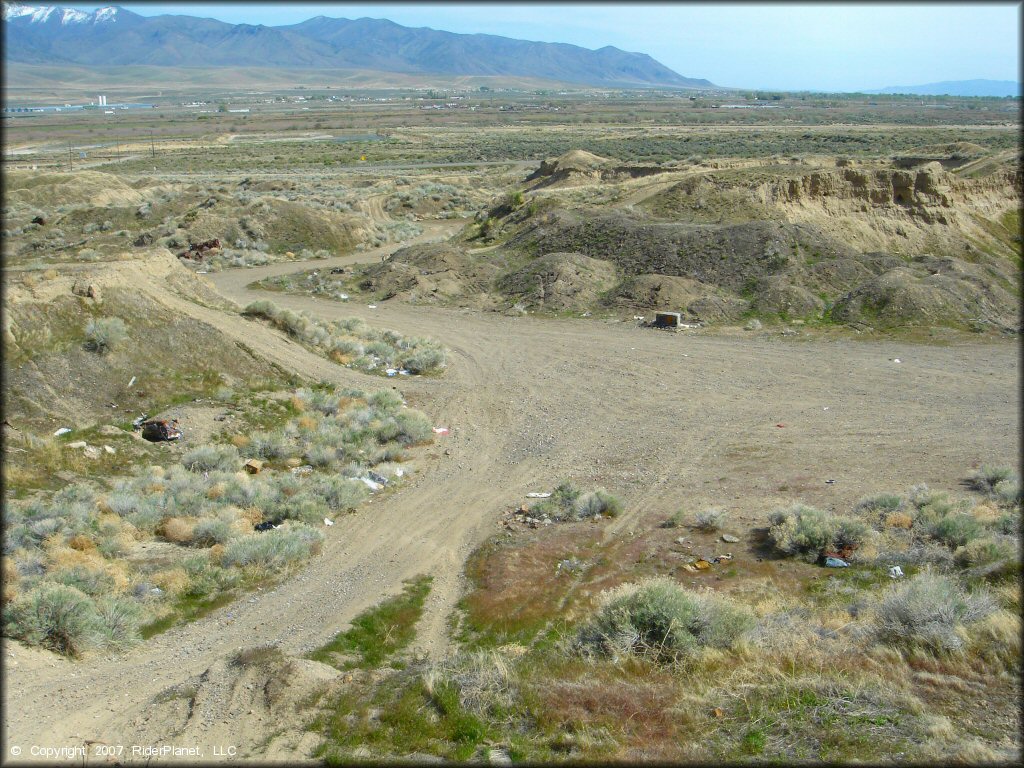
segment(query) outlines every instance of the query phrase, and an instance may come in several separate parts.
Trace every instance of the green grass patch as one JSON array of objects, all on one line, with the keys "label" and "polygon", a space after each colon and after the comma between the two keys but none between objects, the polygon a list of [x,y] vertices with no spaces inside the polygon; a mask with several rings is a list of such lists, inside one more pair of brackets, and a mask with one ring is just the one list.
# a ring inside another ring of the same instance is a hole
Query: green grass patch
[{"label": "green grass patch", "polygon": [[140,629],[140,635],[143,640],[147,640],[177,625],[192,622],[234,601],[239,594],[234,592],[226,592],[211,596],[182,596],[175,603],[170,613],[144,625]]},{"label": "green grass patch", "polygon": [[320,648],[308,654],[308,658],[345,669],[378,667],[390,657],[410,644],[415,636],[415,626],[422,613],[424,602],[431,588],[432,576],[420,576],[406,582],[406,586],[400,594],[357,616],[353,621],[351,627]]}]

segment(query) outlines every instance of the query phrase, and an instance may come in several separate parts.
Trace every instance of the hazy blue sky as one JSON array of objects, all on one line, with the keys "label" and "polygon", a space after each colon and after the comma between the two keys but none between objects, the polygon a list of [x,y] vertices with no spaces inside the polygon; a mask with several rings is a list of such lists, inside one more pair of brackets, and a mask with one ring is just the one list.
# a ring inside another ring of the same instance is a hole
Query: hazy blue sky
[{"label": "hazy blue sky", "polygon": [[[314,16],[387,18],[407,26],[424,26],[460,33],[480,32],[532,40],[570,43],[593,49],[611,45],[625,50],[646,53],[684,76],[708,78],[717,85],[769,89],[854,90],[968,79],[1017,80],[1019,74],[1021,5],[1017,3],[919,3],[897,4],[798,3],[526,4],[411,3],[349,4],[223,4],[222,3],[124,4],[125,8],[146,16],[171,13],[210,17],[233,23],[280,25],[300,22]],[[66,4],[89,11],[102,5]]]}]

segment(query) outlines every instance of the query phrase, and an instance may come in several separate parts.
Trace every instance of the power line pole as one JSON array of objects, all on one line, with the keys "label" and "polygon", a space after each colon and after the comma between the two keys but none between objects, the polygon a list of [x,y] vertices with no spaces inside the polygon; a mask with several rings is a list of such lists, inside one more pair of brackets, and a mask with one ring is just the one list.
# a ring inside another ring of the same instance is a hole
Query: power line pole
[{"label": "power line pole", "polygon": [[72,147],[70,141],[68,145],[69,159],[69,170],[73,170],[73,160]]},{"label": "power line pole", "polygon": [[151,141],[151,155],[154,159],[155,157],[155,146],[153,136],[153,132],[151,129],[150,133]]}]

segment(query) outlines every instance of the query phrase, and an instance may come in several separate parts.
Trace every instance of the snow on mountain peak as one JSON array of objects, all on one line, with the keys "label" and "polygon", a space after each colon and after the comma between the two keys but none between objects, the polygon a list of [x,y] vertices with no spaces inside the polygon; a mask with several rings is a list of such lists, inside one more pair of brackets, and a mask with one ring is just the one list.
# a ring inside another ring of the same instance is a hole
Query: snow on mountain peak
[{"label": "snow on mountain peak", "polygon": [[76,24],[89,22],[98,23],[116,20],[118,8],[114,7],[106,7],[98,9],[92,13],[84,12],[76,9],[51,6],[29,6],[16,3],[4,3],[3,15],[4,21],[28,16],[31,23],[45,23],[55,12],[59,12],[59,17],[61,25]]}]

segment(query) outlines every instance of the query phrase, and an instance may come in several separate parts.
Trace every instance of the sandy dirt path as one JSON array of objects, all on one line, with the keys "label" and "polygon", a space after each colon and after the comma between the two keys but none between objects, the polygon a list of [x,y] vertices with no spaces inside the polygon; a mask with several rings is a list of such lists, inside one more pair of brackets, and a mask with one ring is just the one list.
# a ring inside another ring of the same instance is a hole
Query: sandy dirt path
[{"label": "sandy dirt path", "polygon": [[[956,491],[956,481],[978,462],[1018,463],[1018,349],[1013,342],[929,347],[903,343],[784,339],[775,334],[669,333],[596,320],[552,320],[386,303],[370,310],[367,305],[274,294],[277,304],[328,318],[359,316],[378,326],[439,339],[451,350],[449,368],[441,378],[382,380],[339,368],[250,319],[180,301],[178,306],[300,375],[364,387],[398,385],[410,403],[452,430],[417,460],[417,472],[403,488],[375,499],[328,530],[324,553],[290,581],[246,597],[188,626],[176,627],[127,653],[74,663],[8,643],[5,692],[7,744],[61,746],[96,738],[115,744],[138,738],[167,742],[185,737],[207,749],[231,739],[242,755],[255,755],[273,725],[236,707],[227,683],[208,673],[208,692],[183,723],[145,714],[154,695],[211,670],[223,670],[224,659],[239,648],[278,642],[286,652],[301,653],[322,644],[362,610],[399,591],[403,578],[429,572],[435,579],[415,650],[436,656],[447,650],[446,620],[463,589],[462,564],[474,547],[497,530],[500,513],[567,477],[584,486],[602,485],[623,498],[627,512],[611,524],[607,535],[625,535],[645,522],[644,516],[713,505],[727,507],[738,524],[760,525],[773,506],[798,500],[828,508],[844,509],[868,492],[903,491],[915,482]],[[311,266],[292,263],[209,275],[217,289],[240,304],[268,295],[244,287],[256,279]],[[331,263],[379,259],[369,252]]]}]

